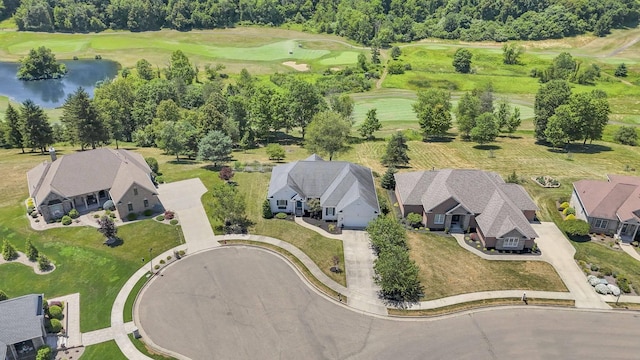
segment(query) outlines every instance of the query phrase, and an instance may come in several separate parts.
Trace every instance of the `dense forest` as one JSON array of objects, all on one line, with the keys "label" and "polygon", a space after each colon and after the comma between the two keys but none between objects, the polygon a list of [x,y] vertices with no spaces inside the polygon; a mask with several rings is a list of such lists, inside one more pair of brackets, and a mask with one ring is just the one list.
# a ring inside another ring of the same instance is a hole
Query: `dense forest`
[{"label": "dense forest", "polygon": [[84,32],[118,29],[141,31],[169,28],[180,30],[222,28],[245,24],[258,24],[278,26],[288,23],[295,23],[308,30],[337,34],[367,45],[386,46],[395,41],[405,42],[430,37],[476,41],[537,40],[570,36],[590,32],[603,37],[612,29],[635,25],[639,16],[640,4],[637,0],[383,0],[1,0],[0,5],[0,20],[13,15],[19,30],[30,31]]}]

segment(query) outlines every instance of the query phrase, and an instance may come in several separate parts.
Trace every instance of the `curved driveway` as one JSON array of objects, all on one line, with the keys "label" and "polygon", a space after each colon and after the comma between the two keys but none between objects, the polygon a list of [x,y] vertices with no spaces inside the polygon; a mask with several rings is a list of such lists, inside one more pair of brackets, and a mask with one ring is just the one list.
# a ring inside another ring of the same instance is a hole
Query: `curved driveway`
[{"label": "curved driveway", "polygon": [[516,358],[539,359],[547,358],[570,359],[600,358],[635,359],[640,352],[640,344],[637,340],[637,330],[640,326],[640,315],[628,313],[592,312],[530,308],[517,308],[478,312],[430,320],[391,320],[363,315],[320,296],[302,281],[295,270],[279,256],[261,249],[232,246],[194,254],[168,267],[145,288],[137,304],[138,323],[149,341],[192,359],[434,359],[505,359]]}]

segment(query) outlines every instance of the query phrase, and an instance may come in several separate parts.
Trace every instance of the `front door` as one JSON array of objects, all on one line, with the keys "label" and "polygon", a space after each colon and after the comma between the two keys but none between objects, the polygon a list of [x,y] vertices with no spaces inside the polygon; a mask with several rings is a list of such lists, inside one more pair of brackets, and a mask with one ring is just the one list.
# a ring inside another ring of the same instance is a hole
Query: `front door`
[{"label": "front door", "polygon": [[625,223],[622,225],[621,234],[624,235],[629,235],[628,232],[629,228],[629,224]]},{"label": "front door", "polygon": [[460,220],[460,215],[452,215],[452,222],[451,220],[452,226],[454,225],[459,226]]},{"label": "front door", "polygon": [[298,216],[302,216],[303,214],[303,208],[301,199],[296,201],[295,211],[295,215]]}]

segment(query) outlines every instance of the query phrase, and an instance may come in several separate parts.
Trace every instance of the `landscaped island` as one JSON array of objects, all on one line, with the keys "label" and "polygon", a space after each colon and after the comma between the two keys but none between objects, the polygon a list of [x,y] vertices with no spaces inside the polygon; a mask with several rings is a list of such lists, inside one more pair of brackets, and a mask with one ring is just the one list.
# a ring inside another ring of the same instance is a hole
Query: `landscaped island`
[{"label": "landscaped island", "polygon": [[67,72],[66,66],[63,64],[56,61],[55,56],[48,48],[42,46],[36,49],[31,49],[28,55],[20,60],[20,67],[18,68],[17,77],[21,80],[29,81],[33,80],[56,79],[63,77]]}]

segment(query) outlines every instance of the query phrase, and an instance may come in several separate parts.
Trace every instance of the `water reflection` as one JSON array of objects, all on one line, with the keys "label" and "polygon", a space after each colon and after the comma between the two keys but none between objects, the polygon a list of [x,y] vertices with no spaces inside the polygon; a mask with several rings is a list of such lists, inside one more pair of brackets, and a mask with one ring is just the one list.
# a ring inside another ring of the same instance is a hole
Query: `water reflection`
[{"label": "water reflection", "polygon": [[8,97],[17,102],[22,102],[27,99],[31,99],[37,104],[46,108],[54,108],[62,105],[67,95],[73,92],[81,85],[92,97],[96,82],[106,79],[112,79],[117,73],[119,65],[115,62],[107,60],[80,60],[76,61],[61,61],[67,65],[68,73],[63,79],[57,79],[33,81],[22,81],[17,79],[16,75],[19,63],[14,63],[0,62],[0,94]]}]

